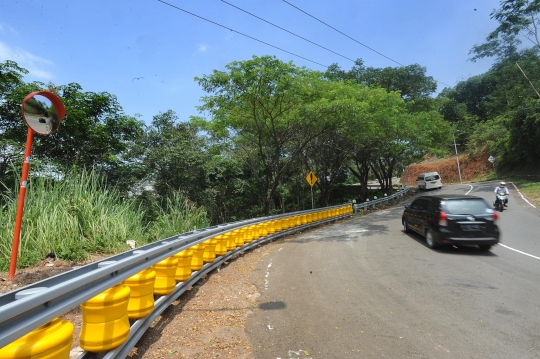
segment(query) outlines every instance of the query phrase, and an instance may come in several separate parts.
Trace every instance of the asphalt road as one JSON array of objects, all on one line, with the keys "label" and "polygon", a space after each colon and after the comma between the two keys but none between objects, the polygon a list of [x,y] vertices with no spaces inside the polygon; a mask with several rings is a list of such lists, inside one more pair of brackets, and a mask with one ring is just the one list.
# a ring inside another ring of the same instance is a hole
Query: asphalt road
[{"label": "asphalt road", "polygon": [[[247,319],[246,330],[254,349],[254,357],[260,359],[384,358],[540,358],[540,239],[537,233],[540,228],[540,211],[530,206],[510,186],[509,208],[500,215],[501,245],[494,246],[490,252],[481,252],[475,247],[454,247],[432,250],[427,247],[422,236],[403,233],[401,222],[402,206],[361,216],[290,237],[277,249],[263,259],[251,278],[261,291],[261,309]],[[428,195],[452,193],[478,195],[492,202],[494,183],[446,186],[441,190],[426,191]]]}]

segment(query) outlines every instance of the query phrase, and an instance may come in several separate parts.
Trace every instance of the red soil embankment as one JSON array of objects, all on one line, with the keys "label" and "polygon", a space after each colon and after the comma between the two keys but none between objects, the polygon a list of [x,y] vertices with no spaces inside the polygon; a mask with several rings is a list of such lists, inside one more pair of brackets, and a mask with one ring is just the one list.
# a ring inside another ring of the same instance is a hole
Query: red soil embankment
[{"label": "red soil embankment", "polygon": [[[414,164],[407,166],[400,179],[400,183],[410,186],[417,186],[416,182],[418,174],[426,172],[438,172],[441,178],[443,184],[459,183],[459,176],[457,162],[455,157],[431,162],[425,162],[418,164]],[[468,155],[463,155],[459,156],[459,162],[462,180],[464,182],[470,181],[476,178],[488,176],[487,175],[493,167],[487,159],[489,155],[483,154],[477,157],[472,157]]]}]

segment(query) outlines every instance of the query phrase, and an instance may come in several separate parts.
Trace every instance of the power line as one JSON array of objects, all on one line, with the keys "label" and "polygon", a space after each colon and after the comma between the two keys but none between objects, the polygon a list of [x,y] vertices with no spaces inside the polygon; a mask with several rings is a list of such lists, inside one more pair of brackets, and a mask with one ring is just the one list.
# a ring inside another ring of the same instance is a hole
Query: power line
[{"label": "power line", "polygon": [[320,22],[341,34],[356,42],[361,45],[378,54],[397,64],[401,66],[406,66],[392,59],[381,53],[366,45],[351,37],[337,29],[328,24],[312,15],[292,4],[285,0],[283,0],[284,2],[300,11],[316,20]]},{"label": "power line", "polygon": [[291,52],[270,44],[261,40],[255,38],[230,28],[200,16],[192,13],[188,11],[166,2],[162,0],[156,0],[169,6],[206,21],[226,29],[246,37],[277,49],[303,59],[321,66],[327,68],[328,66],[321,64],[317,62]]},{"label": "power line", "polygon": [[[406,66],[402,64],[397,61],[392,59],[385,55],[366,45],[353,38],[328,24],[314,16],[310,14],[296,6],[285,0],[281,0],[292,7],[293,7],[301,12],[318,21],[330,28],[341,34],[372,51],[401,66],[405,67]],[[449,87],[450,86],[446,84],[439,81],[435,80],[436,82]]]},{"label": "power line", "polygon": [[319,47],[335,54],[348,60],[352,62],[356,62],[354,60],[350,58],[336,52],[316,43],[299,35],[281,27],[273,23],[262,18],[247,11],[224,0],[220,0],[228,5],[235,8],[256,18],[267,23],[284,31],[306,41]]}]

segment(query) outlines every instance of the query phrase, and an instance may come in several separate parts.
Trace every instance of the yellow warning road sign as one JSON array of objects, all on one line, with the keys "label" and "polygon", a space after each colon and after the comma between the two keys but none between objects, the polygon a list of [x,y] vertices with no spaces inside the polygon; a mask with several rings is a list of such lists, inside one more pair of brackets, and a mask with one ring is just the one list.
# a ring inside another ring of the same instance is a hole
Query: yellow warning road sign
[{"label": "yellow warning road sign", "polygon": [[308,183],[312,188],[317,181],[317,178],[313,172],[311,171],[310,171],[305,178]]}]

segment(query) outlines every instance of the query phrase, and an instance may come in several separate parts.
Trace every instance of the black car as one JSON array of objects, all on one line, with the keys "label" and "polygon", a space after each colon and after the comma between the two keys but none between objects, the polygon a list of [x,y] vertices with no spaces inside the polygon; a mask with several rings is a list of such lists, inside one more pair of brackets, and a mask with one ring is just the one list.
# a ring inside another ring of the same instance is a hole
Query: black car
[{"label": "black car", "polygon": [[435,196],[421,196],[415,199],[410,205],[406,205],[402,218],[403,227],[405,232],[415,231],[424,236],[428,247],[435,248],[441,245],[465,244],[470,245],[478,245],[481,250],[488,250],[495,244],[499,243],[500,232],[497,225],[498,215],[484,199],[474,196],[452,195],[439,195]]}]

